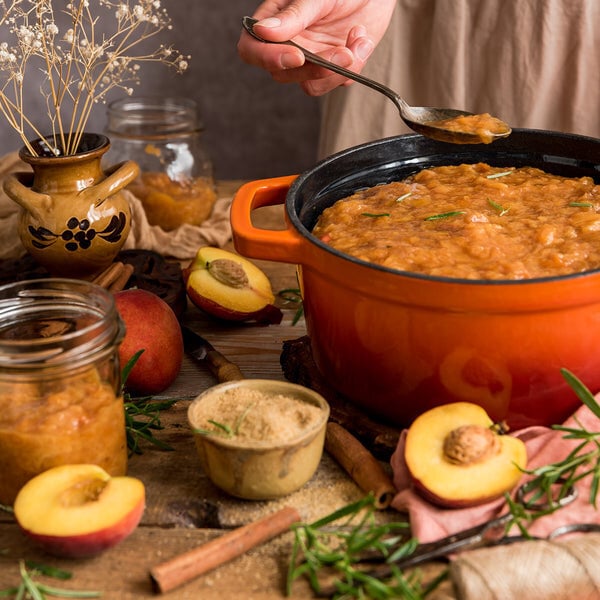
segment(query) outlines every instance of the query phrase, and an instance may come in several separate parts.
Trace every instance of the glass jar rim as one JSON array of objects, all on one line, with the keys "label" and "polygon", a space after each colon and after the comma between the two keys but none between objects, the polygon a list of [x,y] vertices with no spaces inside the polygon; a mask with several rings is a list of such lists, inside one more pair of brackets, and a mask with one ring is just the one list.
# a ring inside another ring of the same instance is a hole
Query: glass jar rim
[{"label": "glass jar rim", "polygon": [[98,285],[82,280],[62,278],[41,278],[13,282],[0,287],[0,371],[27,372],[43,369],[62,368],[75,368],[92,363],[105,354],[114,351],[114,347],[120,343],[124,335],[124,325],[118,314],[112,294]]},{"label": "glass jar rim", "polygon": [[107,134],[111,136],[138,137],[142,139],[150,139],[197,134],[202,131],[203,125],[199,119],[197,103],[191,98],[175,96],[141,96],[116,100],[110,103],[107,110]]}]

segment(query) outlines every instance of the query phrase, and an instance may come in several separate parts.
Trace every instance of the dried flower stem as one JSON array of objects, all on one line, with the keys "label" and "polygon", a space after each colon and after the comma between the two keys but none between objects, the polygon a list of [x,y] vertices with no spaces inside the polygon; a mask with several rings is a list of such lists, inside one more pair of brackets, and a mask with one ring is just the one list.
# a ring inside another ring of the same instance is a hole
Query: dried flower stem
[{"label": "dried flower stem", "polygon": [[[117,87],[132,95],[132,84],[139,84],[140,63],[157,62],[184,72],[189,58],[162,44],[153,50],[136,54],[136,48],[164,30],[172,28],[170,19],[160,0],[95,0],[93,13],[90,0],[76,0],[60,6],[60,14],[55,14],[53,0],[10,0],[0,0],[0,27],[6,28],[13,35],[14,43],[0,42],[0,112],[12,128],[16,130],[30,153],[38,155],[29,141],[34,138],[44,138],[48,155],[71,155],[76,153],[94,105],[105,102],[108,93]],[[30,110],[26,103],[25,83],[29,83],[29,73],[35,69],[45,74],[40,89],[46,103],[48,120],[45,125],[38,124],[29,114]],[[101,32],[97,27],[99,22],[108,23],[111,17],[117,23],[112,33]],[[51,133],[44,135],[48,122]]]}]

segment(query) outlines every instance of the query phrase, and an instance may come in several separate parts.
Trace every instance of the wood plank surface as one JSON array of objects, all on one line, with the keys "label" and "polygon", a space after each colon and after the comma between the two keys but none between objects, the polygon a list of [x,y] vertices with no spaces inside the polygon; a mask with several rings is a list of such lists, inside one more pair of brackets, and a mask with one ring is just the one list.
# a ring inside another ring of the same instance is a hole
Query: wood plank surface
[{"label": "wood plank surface", "polygon": [[[18,560],[22,558],[65,569],[74,574],[71,581],[52,584],[75,589],[100,590],[104,599],[122,600],[155,597],[149,575],[150,569],[159,563],[198,546],[232,528],[252,522],[284,506],[295,506],[304,521],[311,521],[361,497],[363,493],[326,452],[316,474],[300,491],[280,500],[260,502],[241,501],[228,496],[214,487],[201,470],[186,415],[190,402],[196,395],[216,383],[209,371],[186,356],[179,379],[160,398],[177,399],[172,408],[161,415],[163,429],[155,433],[156,437],[172,447],[173,451],[164,451],[148,444],[142,445],[143,453],[129,458],[129,474],[140,478],[146,486],[147,504],[141,524],[131,536],[115,547],[94,558],[75,560],[57,559],[40,552],[19,531],[10,513],[0,511],[0,589],[15,585],[18,580]],[[239,599],[256,600],[284,599],[285,579],[291,546],[291,534],[287,533],[163,596],[167,598],[217,600]],[[280,325],[265,326],[221,323],[204,315],[195,306],[189,305],[181,320],[209,340],[216,348],[239,366],[246,377],[276,379],[284,379],[279,360],[284,339],[297,339],[306,333],[304,323],[292,324],[296,306],[284,307],[284,319]],[[270,277],[274,291],[297,287],[294,265],[255,261]],[[266,227],[279,227],[283,214],[283,207],[269,207],[258,219]],[[311,598],[312,594],[304,582],[294,585],[293,598]],[[449,584],[441,589],[432,598],[453,598]],[[404,517],[391,509],[383,518],[396,520]],[[222,193],[233,193],[237,186],[236,181],[221,189]]]}]

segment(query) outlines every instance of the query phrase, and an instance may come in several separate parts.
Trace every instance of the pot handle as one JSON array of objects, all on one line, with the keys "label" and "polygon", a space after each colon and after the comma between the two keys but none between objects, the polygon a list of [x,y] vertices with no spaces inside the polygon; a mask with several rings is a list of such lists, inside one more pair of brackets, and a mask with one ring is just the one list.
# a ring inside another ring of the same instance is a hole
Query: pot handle
[{"label": "pot handle", "polygon": [[289,226],[286,219],[286,230],[272,230],[255,228],[252,222],[251,215],[253,210],[262,207],[283,204],[290,186],[297,176],[294,175],[248,182],[240,187],[233,199],[230,215],[234,247],[242,255],[253,258],[292,263],[300,263],[304,244],[302,236]]},{"label": "pot handle", "polygon": [[50,195],[32,190],[31,186],[33,178],[33,173],[29,172],[18,172],[8,174],[3,181],[3,189],[7,196],[21,207],[32,216],[35,220],[45,222],[45,216],[52,207],[53,201]]}]

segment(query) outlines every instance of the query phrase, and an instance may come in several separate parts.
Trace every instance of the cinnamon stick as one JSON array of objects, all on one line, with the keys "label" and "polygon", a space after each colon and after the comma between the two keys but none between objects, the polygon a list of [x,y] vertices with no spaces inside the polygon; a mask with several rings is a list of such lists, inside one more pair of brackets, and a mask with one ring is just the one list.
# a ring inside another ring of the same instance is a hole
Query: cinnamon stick
[{"label": "cinnamon stick", "polygon": [[256,546],[271,539],[288,530],[293,523],[300,521],[299,512],[291,507],[284,508],[255,522],[233,530],[194,549],[182,554],[151,569],[150,575],[155,591],[165,593],[239,556]]},{"label": "cinnamon stick", "polygon": [[135,269],[133,265],[118,261],[113,263],[91,281],[94,283],[113,293],[123,290]]},{"label": "cinnamon stick", "polygon": [[134,271],[134,266],[130,264],[126,263],[120,263],[122,266],[118,275],[114,281],[107,288],[110,292],[115,293],[124,289],[127,283],[132,275]]},{"label": "cinnamon stick", "polygon": [[102,272],[93,279],[92,282],[106,289],[117,279],[122,271],[123,267],[123,262],[114,262],[110,265]]},{"label": "cinnamon stick", "polygon": [[334,422],[328,422],[325,441],[325,449],[337,460],[362,490],[368,493],[373,492],[375,499],[375,505],[377,509],[384,509],[389,506],[395,494],[395,487],[390,477],[383,468],[381,464],[358,439],[340,425]]}]

